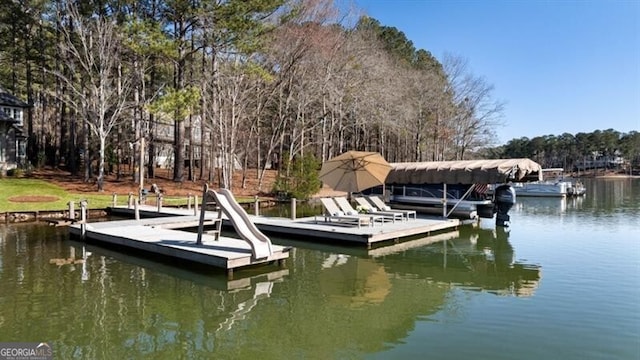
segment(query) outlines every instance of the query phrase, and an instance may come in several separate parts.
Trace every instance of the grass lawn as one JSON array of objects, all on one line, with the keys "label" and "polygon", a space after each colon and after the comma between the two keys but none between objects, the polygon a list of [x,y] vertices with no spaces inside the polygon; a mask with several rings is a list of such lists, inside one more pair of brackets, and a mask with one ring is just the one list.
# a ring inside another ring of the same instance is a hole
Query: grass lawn
[{"label": "grass lawn", "polygon": [[76,202],[76,209],[79,209],[79,202],[86,199],[90,209],[94,209],[105,208],[111,205],[112,199],[112,195],[108,194],[101,195],[85,194],[76,194],[70,193],[57,186],[42,180],[32,179],[23,179],[5,178],[0,180],[0,212],[39,211],[46,211],[63,210],[68,209],[68,203],[72,201]]},{"label": "grass lawn", "polygon": [[[85,194],[71,193],[60,187],[45,181],[36,179],[14,178],[2,178],[0,181],[0,212],[41,211],[60,211],[68,209],[68,204],[71,200],[75,202],[75,208],[80,209],[80,200],[87,200],[89,209],[104,209],[112,205],[112,194],[108,193],[102,194]],[[163,205],[170,206],[185,206],[188,201],[186,196],[178,197],[165,197],[163,200]],[[126,205],[128,197],[120,193],[117,199],[117,205]],[[156,197],[151,193],[148,197],[147,204],[152,205],[156,205]],[[236,201],[243,202],[253,202],[253,199],[239,197]]]}]

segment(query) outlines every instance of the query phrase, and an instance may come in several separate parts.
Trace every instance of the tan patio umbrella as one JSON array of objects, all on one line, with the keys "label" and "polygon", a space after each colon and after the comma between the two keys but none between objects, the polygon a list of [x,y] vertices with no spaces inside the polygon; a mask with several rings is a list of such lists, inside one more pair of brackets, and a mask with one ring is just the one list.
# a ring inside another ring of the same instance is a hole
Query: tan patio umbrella
[{"label": "tan patio umbrella", "polygon": [[379,153],[375,152],[348,151],[323,163],[319,176],[320,180],[335,190],[349,192],[358,192],[379,185],[383,185],[391,167]]}]

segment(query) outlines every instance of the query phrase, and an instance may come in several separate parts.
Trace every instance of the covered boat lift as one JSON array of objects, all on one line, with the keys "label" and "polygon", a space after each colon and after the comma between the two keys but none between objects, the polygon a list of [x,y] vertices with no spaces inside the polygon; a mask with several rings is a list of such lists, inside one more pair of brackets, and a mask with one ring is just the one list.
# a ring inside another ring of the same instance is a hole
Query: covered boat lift
[{"label": "covered boat lift", "polygon": [[[442,184],[443,188],[442,209],[444,218],[449,216],[456,208],[460,202],[468,197],[478,184],[492,184],[541,180],[542,174],[542,168],[538,163],[526,158],[510,159],[478,160],[418,162],[411,162],[391,163],[392,168],[385,181],[385,185],[411,185]],[[447,212],[447,184],[471,185],[466,192],[451,209]]]}]

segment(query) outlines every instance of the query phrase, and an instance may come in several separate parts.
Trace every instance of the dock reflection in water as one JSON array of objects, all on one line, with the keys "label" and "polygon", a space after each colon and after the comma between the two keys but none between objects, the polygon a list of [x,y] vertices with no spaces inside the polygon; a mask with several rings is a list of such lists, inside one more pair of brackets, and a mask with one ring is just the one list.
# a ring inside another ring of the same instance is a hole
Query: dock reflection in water
[{"label": "dock reflection in water", "polygon": [[268,352],[269,358],[286,357],[294,353],[304,358],[358,357],[364,354],[379,352],[409,335],[418,319],[428,318],[446,306],[448,294],[453,287],[520,296],[531,293],[540,277],[538,267],[513,262],[513,252],[506,234],[464,227],[460,231],[416,239],[368,250],[350,247],[321,246],[299,241],[286,269],[274,267],[250,269],[236,273],[236,279],[229,282],[221,272],[206,273],[189,270],[183,265],[173,265],[67,240],[62,230],[45,226],[3,227],[0,251],[0,278],[3,288],[0,298],[0,338],[10,341],[41,339],[51,342],[59,358],[137,357],[148,356],[155,358],[196,357],[253,358]]}]

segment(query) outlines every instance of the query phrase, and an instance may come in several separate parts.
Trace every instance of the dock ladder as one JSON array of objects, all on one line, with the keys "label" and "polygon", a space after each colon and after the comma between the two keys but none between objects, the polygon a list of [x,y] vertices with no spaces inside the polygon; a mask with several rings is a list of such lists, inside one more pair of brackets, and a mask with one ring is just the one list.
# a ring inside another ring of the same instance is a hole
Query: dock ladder
[{"label": "dock ladder", "polygon": [[[220,237],[222,225],[222,209],[217,203],[213,197],[208,193],[208,185],[206,183],[203,190],[202,202],[199,220],[197,242],[198,246],[202,244],[202,233],[213,235],[215,241],[218,241]],[[214,229],[204,232],[205,220],[205,215],[206,209],[208,205],[214,206],[217,211],[217,218],[214,219],[212,223],[214,224]]]}]

